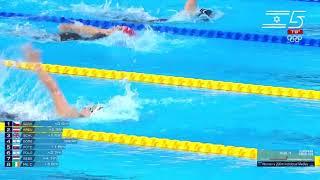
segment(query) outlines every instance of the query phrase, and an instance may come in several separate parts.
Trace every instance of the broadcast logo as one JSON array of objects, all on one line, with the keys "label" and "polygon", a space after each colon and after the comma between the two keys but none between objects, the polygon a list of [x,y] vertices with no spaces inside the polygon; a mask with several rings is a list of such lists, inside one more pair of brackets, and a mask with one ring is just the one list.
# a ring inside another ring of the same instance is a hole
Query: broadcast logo
[{"label": "broadcast logo", "polygon": [[[302,40],[302,36],[304,32],[303,30],[304,20],[306,11],[299,10],[291,11],[286,11],[288,10],[283,11],[271,10],[264,13],[268,16],[271,16],[273,20],[273,23],[267,24],[262,24],[262,28],[267,29],[287,29],[287,38],[289,42],[293,43],[297,43],[301,41]],[[286,22],[290,21],[288,22],[290,23],[281,23],[281,22],[284,18]]]}]

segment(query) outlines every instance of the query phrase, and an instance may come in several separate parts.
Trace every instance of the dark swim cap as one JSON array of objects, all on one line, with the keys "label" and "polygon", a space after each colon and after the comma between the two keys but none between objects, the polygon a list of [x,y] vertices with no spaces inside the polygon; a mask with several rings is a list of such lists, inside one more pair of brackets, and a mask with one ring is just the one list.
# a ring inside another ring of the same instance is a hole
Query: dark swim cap
[{"label": "dark swim cap", "polygon": [[88,110],[92,113],[96,112],[102,109],[103,109],[103,107],[98,105],[94,105],[90,107],[87,107]]},{"label": "dark swim cap", "polygon": [[124,33],[130,36],[131,36],[135,35],[135,31],[129,27],[125,26],[123,26],[122,31]]},{"label": "dark swim cap", "polygon": [[209,9],[201,8],[200,10],[200,14],[199,12],[198,16],[204,15],[208,15],[206,16],[211,17],[213,15],[213,11]]}]

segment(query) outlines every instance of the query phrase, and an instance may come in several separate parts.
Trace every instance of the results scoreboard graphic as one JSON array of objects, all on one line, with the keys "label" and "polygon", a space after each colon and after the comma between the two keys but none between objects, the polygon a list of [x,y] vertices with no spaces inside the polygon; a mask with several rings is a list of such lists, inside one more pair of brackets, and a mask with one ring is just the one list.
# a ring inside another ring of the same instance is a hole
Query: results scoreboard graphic
[{"label": "results scoreboard graphic", "polygon": [[279,151],[271,150],[259,150],[258,153],[258,157],[257,166],[260,167],[307,167],[311,166],[311,167],[315,166],[314,154],[313,150],[290,150],[292,151],[286,150],[277,150]]},{"label": "results scoreboard graphic", "polygon": [[57,167],[59,164],[58,160],[58,156],[62,154],[62,152],[65,148],[66,144],[73,144],[77,142],[75,139],[62,139],[62,132],[63,128],[69,125],[69,121],[5,121],[5,162],[5,167]]}]

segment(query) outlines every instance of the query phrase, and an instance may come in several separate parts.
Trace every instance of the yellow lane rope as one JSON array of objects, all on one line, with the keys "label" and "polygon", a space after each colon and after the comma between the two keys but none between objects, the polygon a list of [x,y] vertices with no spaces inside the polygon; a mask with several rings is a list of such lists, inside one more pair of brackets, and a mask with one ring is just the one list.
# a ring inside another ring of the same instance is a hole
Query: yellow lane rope
[{"label": "yellow lane rope", "polygon": [[315,166],[318,167],[320,166],[320,156],[315,156]]},{"label": "yellow lane rope", "polygon": [[4,132],[5,126],[6,125],[2,122],[0,122],[0,132]]},{"label": "yellow lane rope", "polygon": [[[82,140],[102,142],[121,144],[125,145],[134,146],[146,147],[153,148],[158,148],[170,150],[179,151],[198,153],[207,154],[211,154],[227,156],[239,158],[245,158],[255,160],[257,160],[258,149],[254,148],[240,147],[232,146],[228,146],[217,144],[206,143],[186,141],[168,139],[151,137],[140,136],[121,134],[101,132],[90,131],[86,130],[76,130],[67,128],[69,129],[63,129],[62,134],[62,138],[68,138]],[[315,166],[320,166],[320,156],[315,156]],[[0,132],[4,131],[5,126],[3,122],[0,122]]]},{"label": "yellow lane rope", "polygon": [[214,154],[242,158],[257,159],[257,149],[253,148],[238,147],[232,146],[228,146],[206,143],[185,141],[165,139],[161,138],[139,136],[131,135],[110,133],[89,131],[68,129],[63,129],[63,137],[68,138],[73,138],[77,139],[104,142],[114,143],[121,144],[146,147],[159,148],[171,150],[202,153],[209,154]]},{"label": "yellow lane rope", "polygon": [[[67,66],[47,64],[42,64],[43,68],[48,72],[52,73],[69,75],[78,76],[83,76],[92,78],[96,78],[116,80],[120,80],[125,79],[130,81],[174,86],[179,86],[191,88],[198,88],[212,90],[230,91],[240,93],[257,94],[262,95],[283,97],[300,98],[305,99],[320,100],[320,91],[299,89],[282,87],[278,87],[259,85],[238,83],[199,79],[160,75],[131,72],[98,69],[90,68],[86,68]],[[4,61],[4,65],[8,67],[15,67],[20,69],[29,70],[34,70],[34,64],[24,62],[18,63],[16,61],[8,60]]]},{"label": "yellow lane rope", "polygon": [[[140,136],[121,134],[91,131],[85,130],[63,129],[62,134],[62,138],[68,138],[82,140],[104,142],[121,144],[133,146],[137,146],[155,148],[159,148],[171,150],[190,152],[200,153],[221,155],[242,158],[257,159],[257,149],[253,148],[238,147],[221,145],[206,143],[186,141],[174,140],[160,138]],[[4,124],[2,121],[0,124],[0,131],[4,132]]]}]

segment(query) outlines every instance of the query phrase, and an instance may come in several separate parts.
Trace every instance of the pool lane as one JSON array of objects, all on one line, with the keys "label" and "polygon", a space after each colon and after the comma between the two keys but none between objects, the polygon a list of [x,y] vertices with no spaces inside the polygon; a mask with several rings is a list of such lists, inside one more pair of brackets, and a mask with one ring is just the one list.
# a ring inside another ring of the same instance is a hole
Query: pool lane
[{"label": "pool lane", "polygon": [[[242,94],[188,89],[136,83],[120,83],[116,81],[96,80],[81,78],[61,76],[55,76],[65,95],[70,102],[79,108],[91,104],[100,103],[106,108],[91,119],[77,120],[72,121],[72,128],[119,133],[185,140],[258,148],[279,148],[286,146],[293,148],[317,148],[319,141],[319,133],[316,127],[320,109],[319,101],[313,101]],[[42,86],[31,87],[37,82],[35,76],[25,72],[15,73],[16,76],[25,77],[19,80],[7,82],[4,87],[10,87],[10,91],[17,91],[13,102],[27,102],[35,105],[34,112],[43,112],[43,116],[50,118],[53,107],[46,98],[50,98]],[[40,99],[34,100],[30,93],[30,89],[33,94],[43,94]],[[17,92],[18,87],[24,87]],[[77,87],[70,90],[70,86]]]},{"label": "pool lane", "polygon": [[[82,178],[101,179],[186,179],[210,178],[214,179],[223,177],[227,179],[235,179],[243,177],[247,177],[261,179],[266,176],[271,176],[275,179],[283,178],[283,176],[302,179],[310,179],[310,176],[317,178],[319,169],[315,168],[256,168],[255,161],[230,158],[218,156],[209,156],[191,153],[187,153],[167,151],[132,147],[118,145],[90,142],[79,141],[78,144],[67,146],[63,153],[59,158],[60,166],[57,168],[31,168],[27,170],[22,168],[0,168],[1,173],[0,177],[5,178],[11,178],[15,179],[20,177],[37,179],[56,179],[61,178],[78,179]],[[3,142],[3,137],[1,134],[0,142]],[[4,163],[1,158],[0,163]]]},{"label": "pool lane", "polygon": [[[52,42],[46,43],[39,42],[34,44],[42,50],[44,62],[47,63],[89,67],[159,74],[218,80],[247,83],[310,89],[319,89],[317,85],[320,81],[318,72],[320,71],[318,67],[320,56],[319,49],[310,47],[303,48],[284,45],[268,44],[236,41],[236,43],[226,40],[217,40],[207,41],[199,39],[177,39],[165,36],[163,41],[162,35],[156,35],[155,41],[160,40],[160,42],[146,42],[145,48],[151,47],[147,52],[143,51],[137,51],[136,48],[140,48],[139,43],[132,47],[117,46],[117,44],[109,45],[104,42],[78,42],[56,43]],[[18,53],[8,50],[8,43],[14,41],[17,43],[9,46],[14,47],[17,52],[19,51],[19,46],[27,42],[28,39],[18,39],[11,37],[6,37],[1,40],[0,47],[5,54],[7,58],[17,59],[22,57]],[[78,51],[78,49],[87,49],[84,51]],[[141,39],[148,38],[148,34]],[[186,56],[185,52],[190,52]]]}]

